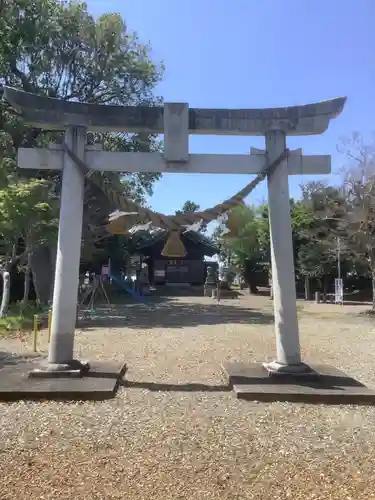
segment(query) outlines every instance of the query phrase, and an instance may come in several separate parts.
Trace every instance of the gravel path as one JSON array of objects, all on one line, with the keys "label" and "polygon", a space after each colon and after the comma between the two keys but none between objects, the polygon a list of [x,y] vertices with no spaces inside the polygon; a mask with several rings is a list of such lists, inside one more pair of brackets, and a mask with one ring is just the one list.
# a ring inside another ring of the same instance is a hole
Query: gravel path
[{"label": "gravel path", "polygon": [[[177,298],[151,307],[129,304],[117,316],[107,319],[107,328],[88,328],[77,333],[77,356],[88,358],[125,360],[129,366],[127,377],[132,386],[121,388],[115,400],[96,403],[28,403],[0,404],[0,499],[124,499],[128,500],[177,499],[288,499],[375,499],[375,407],[329,407],[280,403],[262,404],[239,401],[224,387],[219,366],[224,359],[259,361],[271,359],[274,352],[273,321],[270,301],[264,297],[244,297],[238,300],[223,300],[219,306],[207,298]],[[300,312],[301,339],[305,360],[331,363],[375,387],[375,348],[374,321],[345,307],[318,305]],[[31,348],[19,339],[7,340],[1,339],[0,349],[21,353]]]}]

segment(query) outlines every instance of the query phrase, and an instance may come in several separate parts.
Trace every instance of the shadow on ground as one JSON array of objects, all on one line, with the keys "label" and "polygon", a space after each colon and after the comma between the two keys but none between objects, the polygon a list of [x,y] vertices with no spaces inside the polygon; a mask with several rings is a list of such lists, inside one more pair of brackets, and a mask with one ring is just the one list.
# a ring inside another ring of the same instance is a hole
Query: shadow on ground
[{"label": "shadow on ground", "polygon": [[32,361],[38,360],[43,358],[43,356],[39,354],[31,354],[20,355],[7,351],[0,351],[0,369],[5,367],[29,363]]},{"label": "shadow on ground", "polygon": [[144,328],[155,328],[159,327],[170,328],[176,328],[193,327],[201,325],[246,324],[271,324],[274,319],[272,314],[265,313],[255,309],[246,309],[223,303],[203,304],[192,304],[169,300],[161,300],[150,299],[146,304],[137,303],[117,305],[107,308],[99,308],[87,318],[80,319],[77,326],[84,329],[107,327],[118,327],[139,329]]},{"label": "shadow on ground", "polygon": [[161,383],[151,382],[143,382],[131,381],[123,379],[120,385],[126,388],[146,389],[152,392],[230,392],[233,388],[229,385],[215,385],[217,386],[196,383],[174,384]]}]

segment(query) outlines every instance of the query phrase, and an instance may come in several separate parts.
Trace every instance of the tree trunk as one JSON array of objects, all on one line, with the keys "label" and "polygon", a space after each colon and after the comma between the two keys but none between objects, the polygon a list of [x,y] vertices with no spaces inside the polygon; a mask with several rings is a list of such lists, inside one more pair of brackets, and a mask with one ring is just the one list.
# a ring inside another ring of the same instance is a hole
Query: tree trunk
[{"label": "tree trunk", "polygon": [[251,294],[257,294],[258,292],[258,288],[255,284],[249,283],[248,282],[249,292]]},{"label": "tree trunk", "polygon": [[49,298],[49,302],[52,304],[54,289],[55,275],[56,263],[57,251],[57,247],[53,247],[49,249],[50,251],[51,272],[51,281]]},{"label": "tree trunk", "polygon": [[53,290],[54,274],[54,270],[55,264],[53,256],[53,251],[48,247],[39,247],[31,255],[30,261],[33,280],[35,290],[38,302],[46,305],[51,298]]},{"label": "tree trunk", "polygon": [[26,268],[24,276],[24,293],[22,302],[24,304],[22,305],[26,305],[28,301],[30,289],[30,282],[31,262],[31,254],[28,254]]},{"label": "tree trunk", "polygon": [[308,276],[305,276],[304,284],[305,294],[305,300],[311,300],[311,293],[310,280]]},{"label": "tree trunk", "polygon": [[373,295],[372,300],[372,310],[375,314],[375,268],[373,265],[372,267],[371,273],[372,277],[372,291]]},{"label": "tree trunk", "polygon": [[6,266],[2,273],[3,286],[2,295],[2,300],[0,308],[0,318],[2,318],[6,316],[8,311],[10,299],[10,273],[8,269],[9,266]]}]

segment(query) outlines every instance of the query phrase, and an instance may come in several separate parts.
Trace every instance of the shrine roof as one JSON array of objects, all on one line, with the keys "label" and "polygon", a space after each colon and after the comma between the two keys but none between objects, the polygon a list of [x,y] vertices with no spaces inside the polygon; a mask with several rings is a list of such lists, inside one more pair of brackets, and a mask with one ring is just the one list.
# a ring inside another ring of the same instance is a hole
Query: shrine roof
[{"label": "shrine roof", "polygon": [[[161,240],[163,240],[167,238],[169,232],[166,230],[160,229],[157,231],[152,232],[146,231],[140,231],[132,236],[131,240],[132,242],[131,246],[133,251],[136,253],[140,253],[152,247]],[[204,250],[204,254],[211,257],[216,254],[220,253],[220,248],[207,237],[199,232],[191,231],[181,234],[182,239],[186,238],[196,245],[201,246]]]}]

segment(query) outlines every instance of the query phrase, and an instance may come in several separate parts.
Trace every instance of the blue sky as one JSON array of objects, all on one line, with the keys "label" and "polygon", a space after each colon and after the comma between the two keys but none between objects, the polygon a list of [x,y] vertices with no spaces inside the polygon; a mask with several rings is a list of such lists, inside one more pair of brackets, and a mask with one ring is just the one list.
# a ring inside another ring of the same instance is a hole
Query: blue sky
[{"label": "blue sky", "polygon": [[[108,11],[121,13],[129,28],[136,31],[143,42],[151,42],[153,49],[152,56],[154,60],[164,62],[166,69],[165,78],[156,91],[167,101],[188,102],[190,107],[245,108],[283,106],[314,102],[340,96],[349,96],[343,113],[332,122],[327,132],[320,136],[288,138],[288,148],[302,147],[306,154],[332,154],[333,170],[337,171],[345,160],[335,149],[341,137],[349,135],[358,129],[367,139],[375,128],[375,29],[375,0],[369,0],[205,0],[88,0],[89,9],[95,16]],[[188,198],[200,204],[203,209],[227,198],[248,183],[250,176],[235,175],[167,174],[155,186],[154,194],[150,201],[153,208],[164,213],[174,213]],[[263,138],[253,137],[195,136],[190,138],[190,153],[246,153],[251,146],[263,147]],[[289,178],[291,196],[298,196],[300,182],[316,179],[311,176]],[[253,192],[248,201],[258,203],[268,198],[264,183]],[[337,175],[327,179],[337,183]]]}]

